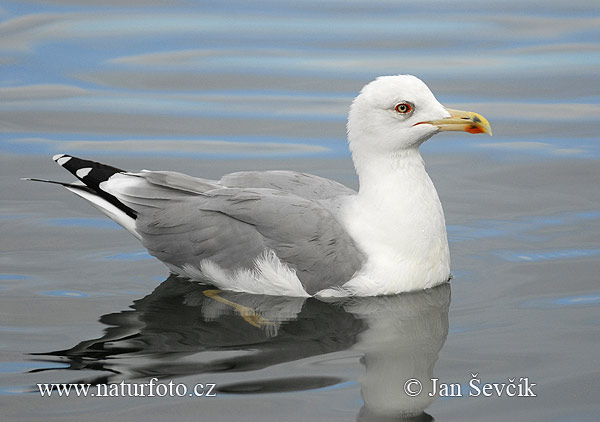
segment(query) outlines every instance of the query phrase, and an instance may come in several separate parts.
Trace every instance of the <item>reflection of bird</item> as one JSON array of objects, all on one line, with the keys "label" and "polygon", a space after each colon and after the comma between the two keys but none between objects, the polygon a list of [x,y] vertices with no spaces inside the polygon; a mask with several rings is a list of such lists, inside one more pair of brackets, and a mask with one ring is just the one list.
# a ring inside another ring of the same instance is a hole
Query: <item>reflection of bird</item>
[{"label": "reflection of bird", "polygon": [[443,211],[436,191],[425,169],[418,149],[421,144],[439,131],[465,131],[473,133],[491,133],[488,122],[478,114],[447,109],[438,102],[424,83],[411,75],[380,77],[364,87],[351,106],[348,122],[348,140],[360,183],[359,193],[333,181],[310,175],[286,171],[232,173],[217,181],[196,178],[173,172],[144,171],[140,173],[128,173],[116,168],[66,155],[54,156],[55,161],[78,177],[85,185],[63,184],[67,188],[90,202],[137,237],[150,252],[176,273],[190,278],[210,281],[221,289],[264,294],[295,296],[382,295],[432,287],[450,279],[449,256]]},{"label": "reflection of bird", "polygon": [[[348,349],[357,342],[357,334],[366,328],[364,322],[335,304],[326,303],[313,298],[284,297],[233,292],[223,292],[218,296],[225,301],[216,300],[212,288],[171,276],[150,294],[134,302],[131,309],[101,316],[100,321],[108,326],[102,337],[83,341],[69,349],[39,354],[59,357],[59,361],[69,363],[68,370],[84,370],[83,383],[107,383],[124,378],[137,379],[153,376],[170,378],[207,373],[255,371],[283,363]],[[264,324],[253,324],[239,311],[243,308],[262,319]],[[102,371],[98,377],[89,377],[89,370]],[[286,389],[303,388],[290,381]]]},{"label": "reflection of bird", "polygon": [[[343,365],[358,366],[358,355],[365,369],[358,379],[364,403],[359,415],[359,421],[406,420],[429,420],[423,412],[434,399],[427,394],[431,391],[425,383],[422,395],[410,398],[403,392],[403,384],[410,378],[428,380],[434,376],[433,369],[448,332],[448,311],[450,300],[450,284],[419,292],[381,297],[358,297],[346,299],[331,299],[332,304],[312,298],[297,298],[230,292],[221,292],[217,301],[213,289],[171,276],[148,295],[134,302],[130,309],[102,316],[99,320],[107,325],[103,337],[82,341],[70,349],[41,354],[70,365],[66,368],[45,368],[37,371],[53,371],[53,378],[79,376],[76,380],[65,378],[59,382],[91,384],[110,383],[155,377],[164,380],[182,377],[197,380],[200,374],[219,374],[218,393],[251,394],[310,390],[351,381],[348,377],[357,372]],[[267,323],[260,327],[245,318],[242,309]],[[302,363],[288,363],[308,359]]]},{"label": "reflection of bird", "polygon": [[[450,284],[444,284],[434,288],[421,292],[374,298],[361,298],[353,304],[346,305],[345,309],[365,321],[368,327],[359,334],[357,343],[353,348],[364,353],[363,362],[366,370],[359,380],[364,403],[358,421],[426,421],[433,420],[423,411],[436,399],[436,393],[432,389],[430,380],[434,377],[434,367],[438,359],[438,355],[445,342],[449,330],[448,315],[450,300]],[[423,389],[419,395],[408,396],[405,390],[405,383],[409,380],[420,380]]]}]

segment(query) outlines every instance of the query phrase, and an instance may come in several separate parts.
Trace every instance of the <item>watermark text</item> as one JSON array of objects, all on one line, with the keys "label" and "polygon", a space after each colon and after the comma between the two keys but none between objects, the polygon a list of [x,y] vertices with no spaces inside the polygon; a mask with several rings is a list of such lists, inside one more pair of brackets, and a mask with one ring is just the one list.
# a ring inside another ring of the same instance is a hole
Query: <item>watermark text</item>
[{"label": "watermark text", "polygon": [[101,384],[85,384],[81,383],[77,384],[43,383],[37,384],[39,392],[42,397],[48,397],[52,396],[67,397],[71,396],[80,397],[195,397],[216,397],[215,383],[197,383],[190,388],[185,384],[171,381],[162,383],[156,378],[152,378],[146,383],[130,383],[123,380],[119,383]]},{"label": "watermark text", "polygon": [[479,377],[479,373],[470,373],[471,377],[467,383],[449,383],[440,381],[438,378],[429,378],[425,383],[418,379],[414,378],[408,379],[404,384],[404,393],[412,398],[422,394],[426,394],[431,397],[490,397],[494,396],[499,397],[537,397],[534,387],[538,385],[530,381],[529,377],[508,377],[506,381],[498,382],[483,382]]}]

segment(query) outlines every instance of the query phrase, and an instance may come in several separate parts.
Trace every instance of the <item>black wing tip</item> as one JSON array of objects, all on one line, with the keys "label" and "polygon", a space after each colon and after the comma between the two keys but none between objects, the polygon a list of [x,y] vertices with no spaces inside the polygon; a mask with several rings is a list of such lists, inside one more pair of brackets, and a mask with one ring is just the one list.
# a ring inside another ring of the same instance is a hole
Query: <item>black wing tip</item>
[{"label": "black wing tip", "polygon": [[70,172],[79,179],[85,183],[95,185],[110,178],[113,174],[124,172],[124,170],[102,163],[80,158],[66,154],[55,154],[52,158],[56,163]]},{"label": "black wing tip", "polygon": [[136,212],[122,203],[115,197],[102,189],[99,185],[108,180],[117,173],[124,173],[124,170],[105,164],[72,156],[67,154],[55,154],[52,158],[55,162],[75,176],[86,185],[88,189],[96,195],[101,197],[123,211],[132,218],[136,219]]}]

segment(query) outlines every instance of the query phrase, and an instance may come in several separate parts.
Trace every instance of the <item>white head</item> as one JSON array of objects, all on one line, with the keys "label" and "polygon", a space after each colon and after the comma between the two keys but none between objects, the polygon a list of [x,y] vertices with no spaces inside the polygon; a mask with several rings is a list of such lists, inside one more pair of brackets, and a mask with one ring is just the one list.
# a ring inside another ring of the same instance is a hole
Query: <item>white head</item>
[{"label": "white head", "polygon": [[350,147],[354,157],[376,154],[393,154],[406,150],[417,148],[424,142],[439,131],[450,130],[463,130],[473,133],[491,133],[487,120],[481,116],[473,113],[448,109],[441,105],[425,84],[419,79],[411,75],[382,76],[365,86],[354,100],[350,109],[347,127]]}]

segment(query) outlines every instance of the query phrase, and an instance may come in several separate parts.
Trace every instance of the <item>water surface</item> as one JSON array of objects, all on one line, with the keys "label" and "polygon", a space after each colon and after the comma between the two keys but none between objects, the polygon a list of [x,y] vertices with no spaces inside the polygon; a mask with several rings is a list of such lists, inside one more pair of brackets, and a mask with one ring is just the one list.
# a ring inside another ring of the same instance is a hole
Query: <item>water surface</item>
[{"label": "water surface", "polygon": [[[415,3],[380,1],[219,2],[215,4],[162,1],[113,2],[29,0],[4,2],[0,8],[0,231],[0,394],[2,421],[148,420],[286,420],[377,421],[393,418],[450,421],[479,420],[598,420],[600,296],[598,273],[600,249],[600,145],[597,134],[600,127],[600,15],[593,1],[506,1],[499,4],[425,1]],[[355,188],[358,184],[344,139],[347,108],[360,88],[378,75],[412,73],[424,80],[444,105],[483,113],[493,125],[494,138],[442,133],[423,146],[423,154],[445,208],[455,278],[449,284],[427,292],[333,303],[226,293],[215,296],[208,287],[168,278],[167,268],[146,254],[134,238],[77,198],[60,188],[19,181],[20,176],[71,180],[49,157],[57,152],[80,155],[128,169],[168,169],[214,179],[235,170],[294,169],[332,178]],[[36,383],[147,383],[152,377],[187,385],[216,383],[216,397],[40,397]],[[468,397],[468,385],[474,373],[486,384],[527,377],[538,397]],[[465,394],[461,397],[406,396],[403,383],[413,378],[459,385]]]}]

